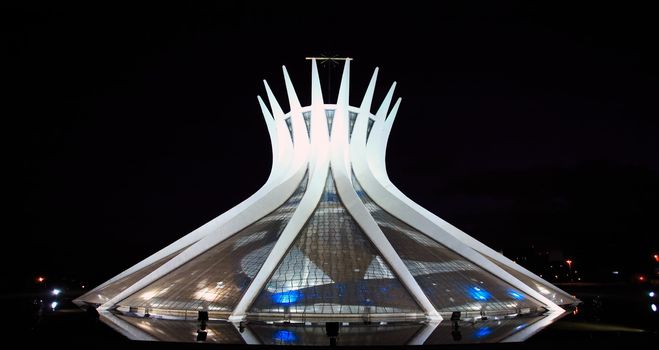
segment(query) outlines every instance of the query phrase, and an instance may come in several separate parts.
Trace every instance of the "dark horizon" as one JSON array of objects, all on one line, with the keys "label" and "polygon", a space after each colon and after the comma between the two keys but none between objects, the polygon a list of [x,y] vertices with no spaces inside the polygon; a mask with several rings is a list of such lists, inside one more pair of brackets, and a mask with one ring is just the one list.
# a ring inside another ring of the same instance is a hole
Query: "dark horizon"
[{"label": "dark horizon", "polygon": [[[393,81],[398,83],[395,96],[404,98],[388,145],[387,168],[394,183],[414,201],[505,255],[521,253],[532,244],[540,249],[558,250],[583,266],[642,270],[659,248],[654,217],[659,210],[659,151],[656,97],[659,90],[658,57],[653,35],[658,27],[647,9],[606,5],[564,7],[544,4],[467,6],[441,3],[437,9],[408,5],[382,12],[350,6],[347,14],[340,7],[238,4],[197,4],[178,7],[111,8],[18,6],[2,11],[8,64],[10,152],[17,179],[18,214],[11,235],[25,258],[9,275],[27,282],[39,274],[69,276],[95,283],[106,280],[239,203],[258,189],[268,175],[271,159],[269,140],[255,96],[266,95],[261,81],[266,78],[280,101],[286,101],[281,66],[286,64],[303,104],[309,103],[310,66],[305,56],[328,54],[352,57],[351,104],[359,102],[375,66],[381,68],[373,106],[377,106]],[[333,72],[331,99],[336,99],[339,70]]]}]

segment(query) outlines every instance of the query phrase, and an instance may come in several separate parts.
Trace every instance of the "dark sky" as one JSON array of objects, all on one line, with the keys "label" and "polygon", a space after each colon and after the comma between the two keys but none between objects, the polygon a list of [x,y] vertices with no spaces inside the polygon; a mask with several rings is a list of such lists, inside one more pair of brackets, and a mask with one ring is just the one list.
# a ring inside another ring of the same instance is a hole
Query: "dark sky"
[{"label": "dark sky", "polygon": [[[492,4],[382,4],[359,8],[347,2],[294,5],[219,2],[215,4],[92,7],[18,5],[0,11],[3,55],[10,58],[3,64],[5,147],[10,161],[9,206],[13,208],[5,234],[25,259],[11,265],[16,275],[32,277],[36,273],[68,274],[92,281],[103,281],[242,201],[266,180],[270,165],[269,140],[255,96],[265,94],[260,80],[266,78],[286,106],[281,64],[287,65],[303,104],[309,103],[310,64],[302,58],[323,53],[353,57],[352,102],[357,104],[376,65],[381,68],[376,104],[394,80],[403,102],[389,142],[388,167],[391,178],[410,198],[494,248],[513,251],[533,244],[561,250],[584,261],[608,264],[642,259],[658,248],[656,216],[659,208],[659,156],[657,22],[649,8],[610,5]],[[339,72],[333,78],[335,100]]]}]

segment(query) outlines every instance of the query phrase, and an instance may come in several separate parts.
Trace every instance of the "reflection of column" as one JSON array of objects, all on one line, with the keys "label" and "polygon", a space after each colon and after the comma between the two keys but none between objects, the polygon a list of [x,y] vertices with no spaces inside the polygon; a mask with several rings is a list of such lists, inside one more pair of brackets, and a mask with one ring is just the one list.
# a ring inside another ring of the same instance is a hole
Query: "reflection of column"
[{"label": "reflection of column", "polygon": [[499,342],[503,343],[516,342],[520,342],[524,341],[542,329],[555,321],[560,318],[568,314],[567,312],[555,311],[551,311],[540,317],[529,318],[527,322],[532,322],[524,327],[517,326],[519,329],[516,328],[516,331],[506,338],[503,339]]},{"label": "reflection of column", "polygon": [[427,339],[436,329],[440,322],[438,321],[430,321],[424,324],[424,328],[417,332],[413,338],[406,345],[423,345]]},{"label": "reflection of column", "polygon": [[260,345],[261,343],[258,338],[252,331],[248,326],[246,326],[244,322],[240,322],[238,323],[232,323],[233,325],[238,331],[243,340],[244,340],[245,344],[250,345]]},{"label": "reflection of column", "polygon": [[336,340],[339,334],[339,330],[340,324],[339,322],[326,322],[325,327],[326,325],[326,333],[327,335],[330,339],[330,346],[335,346],[337,345]]},{"label": "reflection of column", "polygon": [[462,335],[460,331],[459,326],[456,322],[453,328],[452,327],[451,335],[454,341],[459,341],[462,339]]},{"label": "reflection of column", "polygon": [[364,307],[364,323],[366,324],[370,324],[371,322],[371,310],[370,299],[366,298],[368,299],[366,300],[368,304]]}]

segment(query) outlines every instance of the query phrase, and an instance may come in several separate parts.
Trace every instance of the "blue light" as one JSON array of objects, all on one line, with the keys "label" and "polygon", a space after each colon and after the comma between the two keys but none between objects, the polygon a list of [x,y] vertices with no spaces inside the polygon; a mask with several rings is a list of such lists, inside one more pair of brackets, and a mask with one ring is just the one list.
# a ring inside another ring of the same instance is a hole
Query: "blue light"
[{"label": "blue light", "polygon": [[526,324],[522,324],[516,327],[515,328],[516,331],[518,331],[526,327],[528,325]]},{"label": "blue light", "polygon": [[470,287],[468,290],[469,295],[475,300],[480,301],[486,301],[490,299],[491,298],[491,294],[487,291],[486,290],[479,287]]},{"label": "blue light", "polygon": [[478,329],[474,334],[475,337],[478,338],[483,338],[491,334],[492,332],[491,328],[487,327],[480,327],[482,328],[478,328]]},{"label": "blue light", "polygon": [[291,304],[296,302],[302,295],[298,290],[289,290],[291,291],[282,292],[273,294],[272,297],[273,302],[279,304]]},{"label": "blue light", "polygon": [[296,334],[292,331],[288,330],[278,330],[273,336],[274,340],[286,343],[292,343],[297,341],[297,338]]},{"label": "blue light", "polygon": [[513,299],[518,300],[524,300],[525,298],[522,294],[518,292],[513,290],[509,290],[508,293]]}]

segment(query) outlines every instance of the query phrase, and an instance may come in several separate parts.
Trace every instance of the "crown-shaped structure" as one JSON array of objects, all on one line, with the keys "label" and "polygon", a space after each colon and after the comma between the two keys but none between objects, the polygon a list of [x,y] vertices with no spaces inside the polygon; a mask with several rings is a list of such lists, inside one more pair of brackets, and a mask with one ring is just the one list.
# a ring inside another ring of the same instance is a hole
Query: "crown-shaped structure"
[{"label": "crown-shaped structure", "polygon": [[302,107],[287,71],[283,68],[290,111],[285,114],[265,82],[269,107],[258,97],[271,140],[273,160],[269,178],[260,189],[245,201],[77,299],[81,303],[97,306],[102,310],[170,318],[197,319],[199,310],[213,319],[241,320],[330,320],[379,319],[387,321],[418,319],[440,320],[459,310],[463,315],[520,315],[562,310],[561,305],[576,304],[578,300],[473,238],[420,206],[404,195],[388,178],[385,163],[387,141],[401,102],[400,97],[391,108],[395,82],[374,114],[371,108],[378,72],[376,68],[360,105],[349,105],[350,60],[346,60],[336,104],[324,103],[315,59],[311,76],[311,105]]}]

